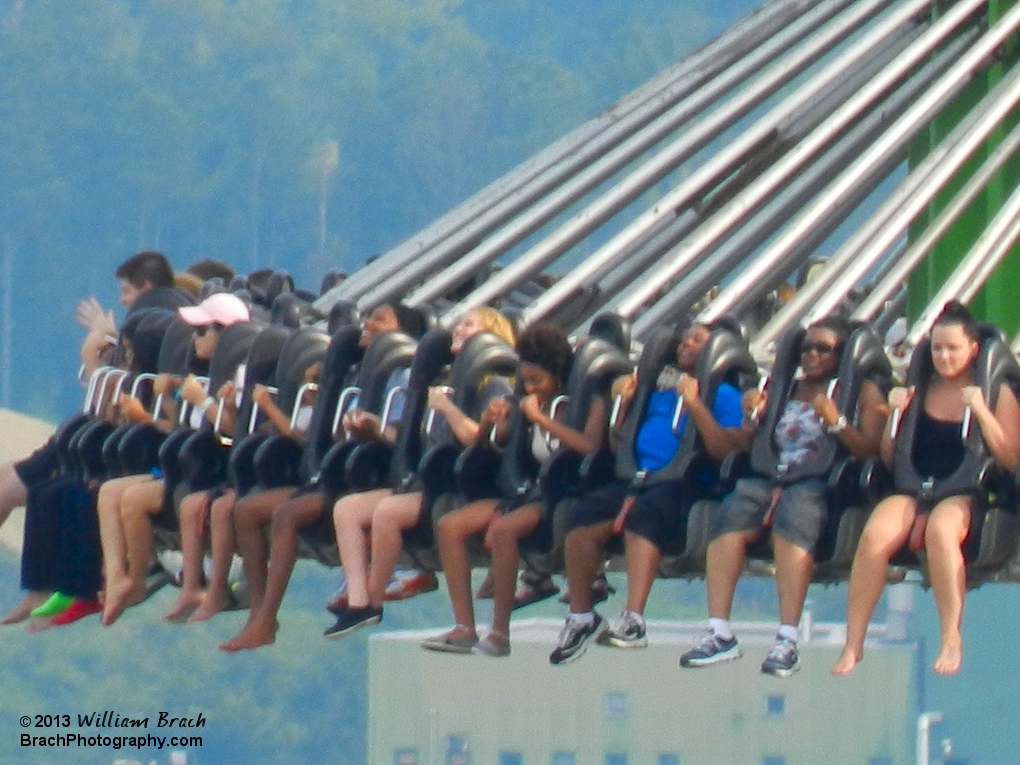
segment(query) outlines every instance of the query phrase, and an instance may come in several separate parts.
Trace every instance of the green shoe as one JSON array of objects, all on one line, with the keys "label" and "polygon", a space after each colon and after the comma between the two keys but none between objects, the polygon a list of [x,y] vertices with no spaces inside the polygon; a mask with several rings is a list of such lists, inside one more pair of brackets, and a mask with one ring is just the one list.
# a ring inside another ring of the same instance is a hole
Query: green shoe
[{"label": "green shoe", "polygon": [[64,611],[72,604],[74,600],[73,596],[68,595],[58,592],[54,592],[45,602],[31,611],[31,616],[36,617],[47,617],[54,616]]}]

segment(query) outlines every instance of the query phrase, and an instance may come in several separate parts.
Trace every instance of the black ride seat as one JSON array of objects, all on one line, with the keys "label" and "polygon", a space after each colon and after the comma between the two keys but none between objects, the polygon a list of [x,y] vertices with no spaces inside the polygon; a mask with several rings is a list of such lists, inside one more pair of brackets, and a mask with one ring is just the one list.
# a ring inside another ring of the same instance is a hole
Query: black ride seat
[{"label": "black ride seat", "polygon": [[[365,352],[358,369],[354,385],[346,389],[340,396],[347,401],[340,401],[333,420],[338,425],[343,412],[351,409],[349,404],[355,396],[358,408],[385,420],[389,402],[392,398],[388,386],[395,372],[409,367],[413,361],[416,347],[415,341],[405,333],[394,331],[376,336]],[[359,445],[358,440],[337,440],[321,458],[315,488],[324,494],[326,507],[331,507],[337,498],[352,490],[352,470],[348,470],[348,460]],[[299,532],[302,553],[332,567],[338,564],[333,525],[326,522],[329,513],[324,513],[322,522]],[[380,478],[385,475],[385,468],[381,468]],[[345,396],[344,392],[353,392],[353,396]],[[389,453],[389,447],[383,446],[383,450]]]},{"label": "black ride seat", "polygon": [[[226,462],[226,449],[210,423],[204,421],[198,429],[193,429],[187,421],[177,426],[165,439],[159,450],[159,463],[164,483],[164,499],[162,511],[153,518],[153,527],[162,531],[157,537],[157,545],[175,547],[179,545],[175,501],[188,493],[214,487],[224,479]],[[210,362],[207,389],[213,397],[225,382],[235,379],[239,365],[246,362],[252,347],[265,325],[255,322],[243,322],[222,329]],[[243,411],[237,419],[242,422]]]},{"label": "black ride seat", "polygon": [[[969,584],[976,585],[993,578],[1000,569],[1007,565],[1020,544],[1020,526],[1017,515],[1015,483],[1017,479],[1007,473],[989,454],[976,422],[965,417],[966,432],[960,432],[966,446],[963,462],[953,474],[940,480],[918,474],[911,459],[917,422],[933,371],[929,341],[925,340],[914,350],[907,376],[907,385],[917,386],[911,403],[901,415],[894,453],[893,485],[895,492],[911,495],[930,505],[952,495],[970,495],[974,501],[969,532],[963,546]],[[1020,367],[1000,329],[983,324],[980,328],[980,350],[974,364],[974,384],[980,387],[989,406],[994,409],[1003,383],[1020,395]],[[905,549],[894,556],[892,563],[913,568],[922,565],[917,556]]]},{"label": "black ride seat", "polygon": [[[654,472],[639,471],[635,458],[635,443],[659,374],[666,365],[676,363],[677,351],[683,335],[673,330],[663,329],[653,335],[642,354],[638,369],[638,387],[620,431],[616,455],[616,476],[629,482],[635,490],[645,489],[669,481],[678,484],[678,490],[697,493],[702,499],[716,499],[718,465],[709,458],[698,430],[691,418],[685,420],[676,453],[669,463]],[[758,382],[758,369],[740,332],[726,319],[710,328],[710,335],[699,357],[694,373],[699,385],[699,397],[711,409],[720,385],[727,383],[742,391]],[[660,562],[660,575],[670,577],[698,575],[703,571],[708,540],[710,514],[716,503],[695,502],[688,517],[686,537],[681,543],[682,552],[677,555],[664,556]]]},{"label": "black ride seat", "polygon": [[[793,467],[781,466],[774,438],[776,427],[794,388],[806,329],[794,326],[784,334],[777,347],[774,366],[768,381],[768,401],[751,447],[749,462],[743,468],[723,467],[731,481],[742,473],[765,478],[783,486],[811,477],[827,481],[828,522],[816,546],[815,581],[831,581],[837,571],[848,565],[863,525],[863,514],[848,510],[863,506],[868,495],[857,490],[865,463],[853,459],[836,438],[830,438],[805,461]],[[880,341],[869,327],[860,326],[853,329],[844,346],[831,395],[839,412],[853,425],[859,422],[858,400],[862,386],[869,380],[876,383],[883,392],[888,391],[891,368]],[[772,574],[772,555],[769,534],[764,534],[758,544],[749,549],[747,568],[752,573]]]},{"label": "black ride seat", "polygon": [[[438,556],[434,548],[433,514],[440,514],[455,505],[456,482],[454,468],[462,447],[444,420],[433,414],[424,400],[425,406],[416,419],[408,422],[409,443],[417,442],[417,458],[410,448],[402,456],[398,450],[391,473],[392,484],[398,492],[422,490],[422,503],[418,523],[403,535],[405,551],[423,568],[438,569]],[[488,402],[491,390],[487,391],[487,381],[508,380],[516,374],[518,360],[515,350],[491,333],[479,333],[468,339],[455,358],[449,353],[450,335],[444,331],[432,330],[444,333],[437,356],[450,364],[447,381],[452,403],[477,422]],[[494,481],[496,462],[490,459],[487,469],[479,461],[475,468],[484,470],[477,476],[483,480],[485,473]],[[436,370],[433,380],[441,378],[441,370]],[[412,380],[416,371],[412,366]]]}]

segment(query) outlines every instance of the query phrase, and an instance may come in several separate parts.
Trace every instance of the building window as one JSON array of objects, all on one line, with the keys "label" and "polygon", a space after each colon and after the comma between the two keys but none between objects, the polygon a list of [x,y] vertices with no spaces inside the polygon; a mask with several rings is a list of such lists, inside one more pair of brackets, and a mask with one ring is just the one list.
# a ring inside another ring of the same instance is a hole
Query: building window
[{"label": "building window", "polygon": [[619,692],[611,692],[606,694],[605,699],[605,706],[606,716],[610,718],[622,718],[627,716],[627,694]]},{"label": "building window", "polygon": [[783,715],[785,712],[785,696],[781,695],[770,695],[766,697],[766,711],[767,715],[772,716]]},{"label": "building window", "polygon": [[451,735],[447,737],[447,748],[446,765],[470,765],[470,757],[468,743],[464,737]]},{"label": "building window", "polygon": [[416,749],[403,748],[394,751],[394,765],[419,765],[418,753]]},{"label": "building window", "polygon": [[616,752],[610,752],[605,754],[605,765],[627,765],[627,757],[626,753]]},{"label": "building window", "polygon": [[551,754],[550,761],[550,765],[576,765],[575,754],[571,752],[555,752]]},{"label": "building window", "polygon": [[785,756],[775,755],[763,757],[762,761],[762,765],[787,765],[787,761]]},{"label": "building window", "polygon": [[523,765],[523,755],[519,752],[500,752],[498,758],[498,765]]},{"label": "building window", "polygon": [[659,753],[657,761],[657,765],[681,765],[679,754],[669,753]]}]

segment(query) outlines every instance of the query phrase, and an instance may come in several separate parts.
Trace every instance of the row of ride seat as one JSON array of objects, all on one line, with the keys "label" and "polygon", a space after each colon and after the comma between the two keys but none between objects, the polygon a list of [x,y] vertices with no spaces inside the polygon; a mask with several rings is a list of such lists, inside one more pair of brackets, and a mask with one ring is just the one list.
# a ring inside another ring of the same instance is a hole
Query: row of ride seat
[{"label": "row of ride seat", "polygon": [[[348,492],[386,486],[396,489],[421,488],[424,497],[420,523],[405,535],[405,552],[420,566],[435,570],[434,523],[446,512],[476,498],[527,494],[537,485],[548,508],[548,522],[521,546],[527,565],[543,572],[559,571],[566,514],[579,494],[597,488],[614,475],[637,486],[671,480],[702,494],[692,509],[681,554],[663,558],[660,574],[671,578],[703,575],[711,514],[739,476],[753,473],[787,481],[808,476],[824,477],[829,487],[830,521],[818,546],[815,580],[827,582],[845,579],[862,527],[875,501],[894,489],[894,479],[876,459],[857,463],[840,450],[834,439],[793,473],[780,475],[772,433],[793,386],[804,330],[793,329],[780,341],[768,380],[769,400],[750,451],[712,466],[689,417],[675,458],[661,470],[643,475],[635,466],[634,443],[660,369],[675,362],[680,333],[664,328],[646,343],[637,363],[639,385],[623,422],[615,425],[616,454],[607,447],[584,459],[562,447],[542,466],[531,455],[529,432],[518,413],[511,419],[509,440],[500,448],[486,442],[462,451],[451,433],[427,408],[429,386],[448,384],[454,404],[473,417],[479,416],[479,390],[488,377],[514,377],[518,360],[513,349],[487,333],[471,338],[456,358],[450,352],[450,333],[434,328],[418,342],[398,331],[379,335],[366,350],[359,347],[359,328],[348,324],[330,336],[316,328],[297,329],[254,322],[225,328],[206,370],[192,356],[191,328],[176,319],[165,326],[157,364],[134,377],[140,386],[153,373],[204,374],[211,392],[245,368],[236,428],[225,437],[206,425],[194,431],[182,423],[167,436],[152,425],[114,427],[94,415],[102,408],[103,390],[115,389],[108,378],[91,386],[85,412],[61,425],[58,440],[64,466],[89,481],[159,469],[166,480],[165,508],[156,523],[158,546],[176,547],[176,504],[184,494],[232,481],[241,497],[251,491],[287,486],[315,486],[332,500]],[[1014,479],[999,472],[986,454],[975,427],[965,430],[969,458],[955,476],[927,489],[924,477],[910,475],[910,446],[915,418],[911,408],[900,427],[895,490],[976,494],[979,504],[964,551],[973,583],[999,577],[1015,555],[1020,540]],[[624,327],[610,317],[579,345],[567,385],[565,423],[581,430],[593,396],[605,396],[613,379],[633,370]],[[723,381],[744,390],[759,383],[759,372],[736,325],[723,321],[714,327],[696,368],[702,398],[710,402]],[[860,387],[869,379],[887,392],[892,371],[879,339],[866,327],[856,327],[847,342],[832,395],[841,413],[853,424]],[[335,439],[342,413],[353,404],[385,419],[393,400],[385,395],[393,372],[410,366],[395,446]],[[302,402],[305,371],[317,362],[323,365],[304,443],[289,437],[263,433],[251,393],[257,383],[274,387],[279,408],[293,412]],[[1020,368],[999,331],[985,326],[975,378],[990,402],[1003,382],[1020,394]],[[302,553],[329,565],[338,563],[332,526],[325,524],[303,534]],[[921,392],[931,373],[928,349],[920,346],[914,354],[907,381]],[[764,544],[751,552],[750,571],[769,572],[770,552]],[[894,559],[898,571],[921,567],[922,561],[906,550]],[[708,470],[717,477],[709,488],[691,478]],[[480,546],[473,551],[475,564],[484,564],[487,556]]]}]

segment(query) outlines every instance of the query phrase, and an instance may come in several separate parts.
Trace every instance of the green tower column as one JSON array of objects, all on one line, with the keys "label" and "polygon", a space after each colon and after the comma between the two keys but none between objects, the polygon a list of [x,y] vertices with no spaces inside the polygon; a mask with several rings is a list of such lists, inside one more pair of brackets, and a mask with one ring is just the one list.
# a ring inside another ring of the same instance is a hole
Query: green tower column
[{"label": "green tower column", "polygon": [[[918,316],[975,242],[1020,180],[1020,158],[1013,157],[946,234],[912,275],[908,284],[908,315],[912,318]],[[956,126],[959,121],[978,103],[1020,57],[1018,41],[1014,36],[1002,50],[1000,59],[984,73],[976,76],[961,94],[939,114],[913,143],[908,154],[908,164],[913,167]],[[970,305],[975,317],[998,324],[1013,336],[1020,327],[1020,301],[1017,297],[1017,289],[1020,285],[1020,246],[1016,246],[1009,253]],[[1015,112],[994,131],[986,142],[939,193],[926,212],[917,219],[909,234],[912,241],[934,219],[958,190],[1017,123],[1020,113]],[[1017,0],[990,0],[988,7],[988,23],[992,24]]]}]

